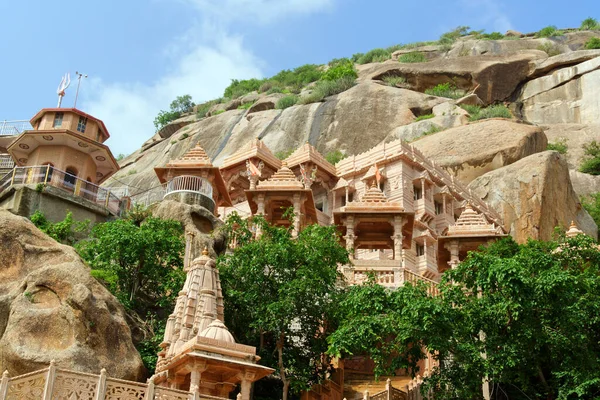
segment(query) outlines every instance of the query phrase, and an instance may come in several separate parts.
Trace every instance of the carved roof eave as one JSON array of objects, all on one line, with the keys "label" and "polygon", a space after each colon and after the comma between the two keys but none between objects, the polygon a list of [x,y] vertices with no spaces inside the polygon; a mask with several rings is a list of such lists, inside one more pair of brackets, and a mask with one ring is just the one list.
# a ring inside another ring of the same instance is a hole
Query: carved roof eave
[{"label": "carved roof eave", "polygon": [[407,213],[404,209],[399,203],[395,204],[391,202],[380,203],[364,202],[352,202],[347,205],[334,210],[333,214],[415,214],[413,213]]},{"label": "carved roof eave", "polygon": [[343,178],[340,178],[337,182],[335,186],[330,190],[336,192],[337,191],[348,188],[349,189],[354,189],[354,186],[347,181]]},{"label": "carved roof eave", "polygon": [[[373,165],[361,179],[361,180],[365,181],[366,180],[370,180],[376,178],[376,172],[375,165]],[[380,174],[383,179],[387,179],[387,177],[383,168],[379,168]]]},{"label": "carved roof eave", "polygon": [[299,193],[305,195],[305,199],[303,204],[305,213],[309,220],[314,223],[317,223],[316,209],[312,192],[312,190],[303,188],[301,189],[293,187],[284,187],[274,188],[270,187],[264,188],[257,187],[259,188],[245,190],[244,192],[248,201],[252,214],[256,214],[257,210],[257,205],[255,201],[255,196],[262,194],[278,197],[279,196],[289,198],[290,204],[292,201],[292,196]]},{"label": "carved roof eave", "polygon": [[337,178],[336,170],[335,166],[328,162],[313,146],[308,143],[306,143],[297,149],[285,160],[290,168],[292,168],[301,164],[311,162],[315,164],[319,169],[325,171],[332,177]]},{"label": "carved roof eave", "polygon": [[232,169],[237,166],[242,165],[245,170],[245,162],[253,158],[257,158],[262,161],[266,166],[271,168],[276,171],[281,168],[283,162],[273,154],[264,143],[259,141],[261,144],[254,143],[249,147],[243,148],[225,159],[221,167],[223,171]]}]

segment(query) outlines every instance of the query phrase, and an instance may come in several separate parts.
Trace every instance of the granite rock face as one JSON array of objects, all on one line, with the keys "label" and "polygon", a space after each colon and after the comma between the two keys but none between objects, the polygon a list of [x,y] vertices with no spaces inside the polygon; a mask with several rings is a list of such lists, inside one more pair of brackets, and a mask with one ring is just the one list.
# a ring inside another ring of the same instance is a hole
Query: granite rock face
[{"label": "granite rock face", "polygon": [[62,368],[97,374],[101,368],[105,368],[111,377],[133,380],[142,379],[146,372],[139,355],[133,344],[124,311],[116,298],[90,275],[90,270],[72,248],[58,243],[40,231],[28,220],[0,210],[0,310],[0,370],[8,370],[12,376],[45,368],[52,359]]},{"label": "granite rock face", "polygon": [[437,165],[445,168],[465,184],[486,173],[503,167],[535,153],[545,151],[547,147],[547,140],[541,128],[503,119],[489,119],[443,131],[423,138],[413,143],[425,155],[435,161]]},{"label": "granite rock face", "polygon": [[545,151],[524,158],[510,165],[487,173],[472,181],[468,187],[478,196],[499,212],[503,219],[505,226],[517,241],[523,243],[529,238],[543,240],[551,240],[555,227],[560,226],[564,231],[573,220],[585,233],[595,238],[597,237],[597,226],[589,214],[583,209],[571,184],[567,162],[557,151]]}]

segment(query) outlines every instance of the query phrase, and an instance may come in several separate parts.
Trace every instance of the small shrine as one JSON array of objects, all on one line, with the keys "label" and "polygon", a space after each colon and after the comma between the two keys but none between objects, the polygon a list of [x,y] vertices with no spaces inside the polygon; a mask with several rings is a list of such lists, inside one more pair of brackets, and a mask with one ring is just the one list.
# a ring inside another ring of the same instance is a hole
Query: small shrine
[{"label": "small shrine", "polygon": [[214,166],[205,151],[199,143],[180,158],[168,163],[163,167],[158,167],[154,169],[159,181],[166,184],[164,199],[170,199],[189,204],[197,204],[218,215],[218,207],[232,205],[228,190],[218,167]]},{"label": "small shrine", "polygon": [[317,223],[317,216],[312,191],[299,181],[294,174],[285,161],[282,161],[282,167],[270,178],[263,181],[259,181],[255,188],[251,188],[245,191],[252,215],[263,215],[271,224],[283,226],[290,226],[290,221],[285,215],[286,211],[291,207],[294,214],[292,222],[292,235],[297,236],[301,229],[308,224]]},{"label": "small shrine", "polygon": [[[216,396],[228,398],[230,393],[239,384],[241,388],[241,400],[249,400],[251,383],[271,374],[275,370],[256,364],[261,359],[256,354],[256,348],[236,343],[232,335],[224,324],[224,306],[219,274],[214,261],[205,248],[202,255],[190,262],[186,262],[185,269],[187,276],[183,289],[179,292],[174,311],[168,319],[156,369],[156,374],[151,378],[155,385],[188,391],[194,394]],[[190,242],[188,240],[188,254]]]},{"label": "small shrine", "polygon": [[492,223],[488,223],[484,216],[475,210],[470,203],[467,203],[464,210],[461,214],[456,223],[448,227],[446,234],[439,238],[439,266],[440,272],[449,268],[455,268],[466,256],[469,251],[475,251],[481,246],[506,236],[502,228]]}]

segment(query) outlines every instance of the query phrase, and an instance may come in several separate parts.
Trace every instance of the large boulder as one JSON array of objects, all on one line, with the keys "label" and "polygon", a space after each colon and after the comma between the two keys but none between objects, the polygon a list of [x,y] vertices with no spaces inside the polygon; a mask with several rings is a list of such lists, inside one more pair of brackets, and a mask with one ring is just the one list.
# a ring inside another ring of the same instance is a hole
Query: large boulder
[{"label": "large boulder", "polygon": [[598,101],[598,93],[600,89],[600,56],[573,66],[562,68],[549,75],[545,75],[527,82],[523,87],[517,101],[521,103],[520,111],[524,119],[530,122],[538,124],[550,124],[573,123],[593,124],[598,123],[598,115],[600,115],[600,101]]},{"label": "large boulder", "polygon": [[435,161],[437,165],[445,168],[465,184],[486,173],[511,164],[525,157],[546,150],[547,146],[547,140],[541,128],[503,119],[489,119],[450,129],[422,138],[413,143],[423,154]]},{"label": "large boulder", "polygon": [[567,162],[558,152],[547,151],[532,155],[507,166],[487,173],[471,182],[468,187],[478,196],[503,216],[504,226],[509,229],[510,233],[521,244],[529,239],[551,240],[555,227],[567,228],[573,220],[584,232],[593,237],[597,238],[597,226],[591,217],[582,207],[578,197],[571,184]]},{"label": "large boulder", "polygon": [[584,147],[593,141],[600,143],[600,124],[551,124],[542,126],[547,137],[549,143],[560,143],[564,142],[568,147],[567,151],[565,155],[569,168],[572,183],[575,190],[580,196],[585,196],[594,193],[600,192],[600,176],[596,176],[580,172],[579,169],[585,157],[585,151]]},{"label": "large boulder", "polygon": [[123,309],[114,296],[90,275],[90,270],[72,248],[60,244],[41,232],[28,220],[0,210],[0,371],[8,370],[11,375],[22,374],[46,367],[54,358],[58,367],[96,374],[104,367],[111,377],[133,380],[139,380],[146,374],[140,356],[133,345],[130,332]]},{"label": "large boulder", "polygon": [[429,62],[405,64],[391,61],[383,63],[375,63],[364,65],[359,69],[359,81],[380,80],[387,76],[397,76],[404,77],[411,89],[421,92],[442,83],[452,83],[459,88],[467,91],[473,90],[486,105],[509,98],[520,84],[525,80],[530,71],[530,61],[547,58],[547,54],[538,50],[525,50],[506,55],[485,55],[438,59]]}]

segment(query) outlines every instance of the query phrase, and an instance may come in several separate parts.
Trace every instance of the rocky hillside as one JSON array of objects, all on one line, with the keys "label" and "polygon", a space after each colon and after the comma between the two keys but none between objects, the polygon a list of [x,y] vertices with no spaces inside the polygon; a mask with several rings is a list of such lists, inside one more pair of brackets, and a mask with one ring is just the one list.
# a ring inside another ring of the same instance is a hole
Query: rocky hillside
[{"label": "rocky hillside", "polygon": [[[588,50],[590,39],[600,37],[600,31],[571,30],[544,37],[509,32],[496,41],[492,35],[462,33],[450,41],[400,47],[387,59],[355,65],[358,76],[353,86],[342,92],[312,103],[301,100],[315,90],[315,82],[302,87],[298,104],[284,107],[280,101],[286,94],[255,91],[233,99],[215,104],[198,114],[190,114],[163,127],[138,150],[121,161],[121,170],[105,184],[111,187],[130,186],[130,192],[135,193],[160,184],[152,169],[180,156],[199,142],[218,166],[227,157],[255,137],[261,138],[274,153],[284,154],[308,141],[324,154],[337,150],[347,155],[359,154],[384,141],[403,140],[411,142],[435,161],[448,169],[500,212],[514,235],[523,240],[529,235],[547,240],[554,225],[566,225],[575,218],[586,232],[596,235],[596,225],[579,203],[579,196],[600,191],[600,178],[579,172],[585,146],[593,140],[600,140],[600,101],[596,91],[600,89],[600,50]],[[566,145],[566,153],[546,153],[549,143]]]}]

